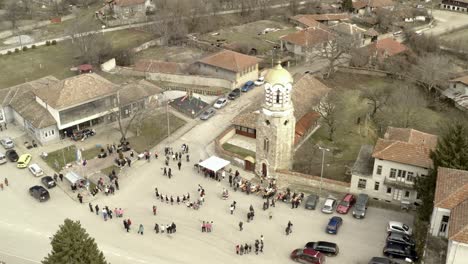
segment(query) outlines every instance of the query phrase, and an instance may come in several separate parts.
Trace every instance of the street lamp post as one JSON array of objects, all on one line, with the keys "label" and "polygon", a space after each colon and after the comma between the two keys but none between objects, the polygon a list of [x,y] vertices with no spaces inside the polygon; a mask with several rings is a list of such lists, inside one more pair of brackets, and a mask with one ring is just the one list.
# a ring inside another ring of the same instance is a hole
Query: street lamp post
[{"label": "street lamp post", "polygon": [[322,162],[321,167],[320,182],[319,193],[319,197],[321,196],[322,190],[323,175],[324,167],[324,163],[325,151],[330,151],[330,149],[318,146],[318,147],[322,152]]}]

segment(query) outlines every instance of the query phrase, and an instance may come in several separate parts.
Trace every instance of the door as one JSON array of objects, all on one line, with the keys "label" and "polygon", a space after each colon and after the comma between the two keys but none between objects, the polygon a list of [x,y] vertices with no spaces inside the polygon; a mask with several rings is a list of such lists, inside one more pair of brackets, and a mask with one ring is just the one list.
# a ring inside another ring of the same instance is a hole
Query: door
[{"label": "door", "polygon": [[393,195],[393,199],[396,200],[400,201],[402,197],[403,193],[403,190],[398,189],[394,189]]},{"label": "door", "polygon": [[263,177],[267,177],[267,167],[266,163],[262,163],[262,175]]},{"label": "door", "polygon": [[440,227],[439,232],[439,236],[446,237],[447,237],[447,232],[449,220],[449,216],[443,216],[442,218]]},{"label": "door", "polygon": [[253,163],[248,160],[244,160],[245,166],[244,170],[245,169],[247,171],[254,171],[254,167],[255,167],[254,163]]}]

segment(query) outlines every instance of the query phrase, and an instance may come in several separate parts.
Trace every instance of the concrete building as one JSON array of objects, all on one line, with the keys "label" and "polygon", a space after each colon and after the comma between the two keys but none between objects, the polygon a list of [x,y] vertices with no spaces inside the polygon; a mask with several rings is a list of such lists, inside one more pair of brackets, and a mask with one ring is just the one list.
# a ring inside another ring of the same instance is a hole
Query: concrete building
[{"label": "concrete building", "polygon": [[264,177],[275,177],[275,171],[278,169],[291,169],[296,120],[294,114],[294,109],[292,101],[292,92],[293,78],[289,72],[281,67],[279,63],[276,66],[268,71],[265,77],[265,93],[262,108],[257,118],[256,133],[256,163],[255,172]]},{"label": "concrete building", "polygon": [[448,244],[446,264],[460,264],[465,263],[468,258],[468,171],[439,167],[438,169],[435,195],[434,200],[434,207],[431,219],[430,231],[431,235],[443,237],[448,239]]},{"label": "concrete building", "polygon": [[464,12],[468,12],[468,0],[443,0],[441,4],[440,3],[440,8],[446,9],[454,11]]},{"label": "concrete building", "polygon": [[258,64],[260,59],[229,50],[224,50],[205,57],[199,60],[194,64],[199,73],[220,78],[229,80],[235,82],[235,87],[239,87],[243,85],[248,81],[255,81],[258,77]]},{"label": "concrete building", "polygon": [[360,46],[366,44],[365,40],[364,33],[368,31],[355,25],[349,23],[343,22],[330,26],[330,30],[334,31],[338,35],[343,36],[343,38],[349,40],[350,44],[355,43]]},{"label": "concrete building", "polygon": [[139,17],[145,16],[147,8],[151,5],[152,0],[111,0],[107,2],[110,8],[110,9],[114,14],[114,16],[120,19]]},{"label": "concrete building", "polygon": [[420,202],[418,193],[414,189],[414,181],[416,177],[423,177],[428,175],[428,170],[433,167],[432,161],[430,157],[430,151],[436,148],[437,140],[437,136],[425,133],[412,129],[388,127],[384,137],[378,139],[375,147],[369,146],[362,146],[357,159],[352,169],[351,192],[358,193],[366,193],[371,197],[391,202],[399,203],[403,201],[407,203],[415,204]]},{"label": "concrete building", "polygon": [[455,104],[455,106],[461,110],[466,111],[468,111],[468,75],[466,75],[452,80],[450,80],[449,84],[449,88],[443,91],[442,94],[446,97],[453,100]]},{"label": "concrete building", "polygon": [[333,33],[331,33],[329,29],[323,29],[323,27],[315,26],[317,27],[310,27],[297,32],[292,33],[285,36],[281,37],[281,49],[292,53],[300,58],[306,61],[312,60],[316,53],[321,51],[327,47],[329,41],[334,41],[335,37]]}]

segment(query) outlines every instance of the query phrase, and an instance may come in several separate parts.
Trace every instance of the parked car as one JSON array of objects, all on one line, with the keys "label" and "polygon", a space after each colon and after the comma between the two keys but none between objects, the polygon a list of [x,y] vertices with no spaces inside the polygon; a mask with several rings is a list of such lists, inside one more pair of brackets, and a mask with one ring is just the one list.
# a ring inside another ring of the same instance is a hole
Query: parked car
[{"label": "parked car", "polygon": [[324,264],[325,262],[325,256],[321,253],[312,249],[304,248],[305,249],[301,248],[300,249],[296,249],[290,254],[291,259],[297,262],[309,264]]},{"label": "parked car", "polygon": [[48,189],[52,188],[56,186],[56,183],[51,176],[44,176],[46,177],[42,177],[41,180],[42,184],[48,188]]},{"label": "parked car", "polygon": [[17,162],[17,168],[26,168],[31,160],[32,156],[29,154],[24,154],[20,156]]},{"label": "parked car", "polygon": [[241,89],[242,92],[247,92],[251,90],[253,87],[254,89],[254,83],[253,81],[249,81],[245,83]]},{"label": "parked car", "polygon": [[239,97],[240,97],[241,92],[239,88],[237,88],[233,90],[228,94],[228,99],[233,100],[234,100]]},{"label": "parked car", "polygon": [[335,243],[323,241],[319,241],[315,242],[308,242],[305,246],[305,248],[312,249],[316,251],[318,251],[328,256],[336,256],[339,252],[339,248],[337,244]]},{"label": "parked car", "polygon": [[2,139],[1,138],[0,142],[5,149],[9,149],[14,148],[14,144],[13,140],[9,137],[6,137]]},{"label": "parked car", "polygon": [[383,257],[373,257],[369,262],[368,264],[398,264],[390,259]]},{"label": "parked car", "polygon": [[415,248],[405,246],[400,244],[392,243],[387,243],[385,247],[383,249],[383,255],[390,258],[393,258],[408,259],[414,262],[418,260],[417,252],[413,249]]},{"label": "parked car", "polygon": [[329,222],[326,228],[326,232],[330,234],[337,234],[338,232],[339,227],[342,225],[343,221],[343,220],[341,217],[335,216],[331,218],[330,218]]},{"label": "parked car", "polygon": [[11,150],[7,150],[5,154],[8,159],[12,162],[17,162],[19,157],[17,153],[14,149],[9,149]]},{"label": "parked car", "polygon": [[308,196],[305,203],[305,208],[311,210],[315,210],[316,206],[319,201],[319,199],[318,195],[312,194]]},{"label": "parked car", "polygon": [[206,110],[200,115],[200,119],[203,120],[207,120],[213,116],[216,112],[215,109],[211,108],[210,108]]},{"label": "parked car", "polygon": [[339,204],[338,205],[336,211],[337,212],[341,214],[347,214],[355,202],[355,196],[351,194],[346,194]]},{"label": "parked car", "polygon": [[412,235],[412,229],[407,225],[403,223],[395,221],[389,221],[388,225],[387,226],[387,232],[394,232],[403,233],[408,235]]},{"label": "parked car", "polygon": [[85,129],[78,131],[74,131],[72,135],[72,139],[76,141],[88,138],[88,137],[93,136],[96,134],[94,130],[95,129]]},{"label": "parked car", "polygon": [[49,193],[44,187],[37,185],[32,187],[29,190],[30,195],[41,202],[43,202],[47,201],[50,197]]},{"label": "parked car", "polygon": [[215,103],[213,106],[215,106],[213,107],[219,109],[223,107],[227,104],[227,99],[225,98],[219,98]]},{"label": "parked car", "polygon": [[256,86],[260,86],[264,84],[265,83],[264,76],[262,76],[258,78],[254,83]]},{"label": "parked car", "polygon": [[2,153],[0,153],[0,164],[3,164],[7,162],[6,156]]},{"label": "parked car", "polygon": [[41,169],[39,165],[34,163],[35,164],[31,164],[28,168],[31,173],[36,177],[39,177],[43,175],[44,174],[42,169]]},{"label": "parked car", "polygon": [[352,214],[353,214],[353,217],[360,219],[360,218],[364,218],[366,214],[368,201],[369,198],[367,194],[364,194],[362,193],[358,195]]},{"label": "parked car", "polygon": [[410,236],[402,233],[394,232],[390,232],[387,237],[386,241],[388,242],[400,244],[407,246],[415,247],[415,240]]},{"label": "parked car", "polygon": [[330,214],[333,213],[334,210],[336,206],[336,199],[333,197],[329,196],[325,201],[321,211],[324,213]]}]

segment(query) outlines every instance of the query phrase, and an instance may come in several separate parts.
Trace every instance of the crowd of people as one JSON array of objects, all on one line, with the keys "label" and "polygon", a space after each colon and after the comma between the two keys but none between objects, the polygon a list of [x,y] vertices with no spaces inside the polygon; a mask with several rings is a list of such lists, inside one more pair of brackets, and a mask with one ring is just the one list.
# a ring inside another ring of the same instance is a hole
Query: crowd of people
[{"label": "crowd of people", "polygon": [[[248,254],[252,252],[252,245],[247,243],[244,244],[240,243],[242,244],[237,244],[235,248],[236,250],[236,254],[239,255],[244,255]],[[263,253],[264,242],[264,238],[262,234],[260,238],[261,239],[256,239],[254,245],[255,250],[255,254],[258,255],[259,251],[261,253]]]}]

